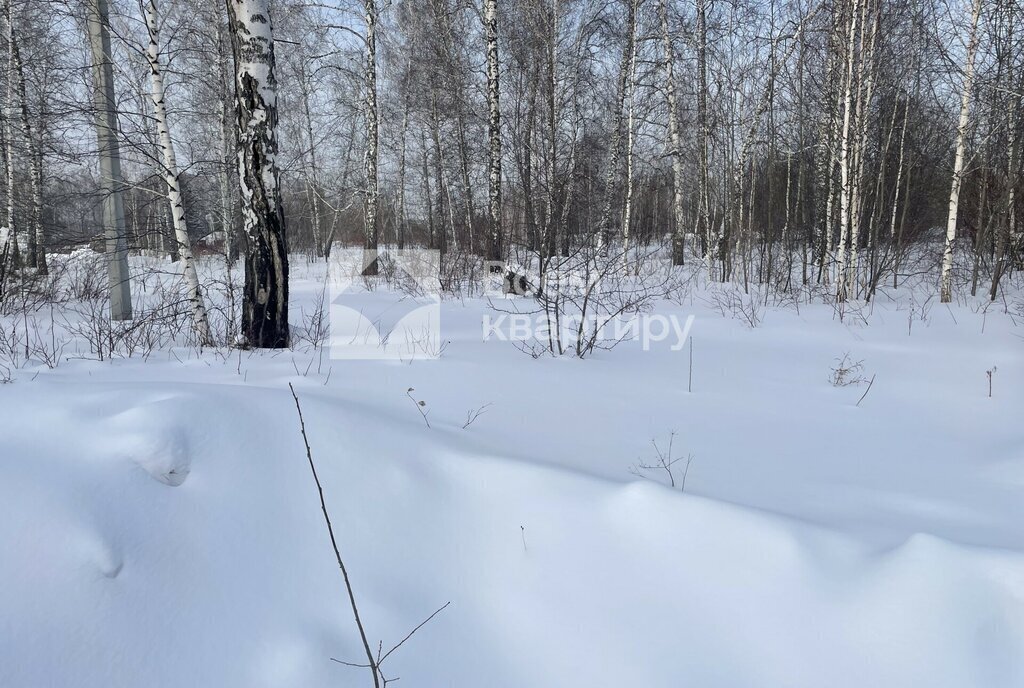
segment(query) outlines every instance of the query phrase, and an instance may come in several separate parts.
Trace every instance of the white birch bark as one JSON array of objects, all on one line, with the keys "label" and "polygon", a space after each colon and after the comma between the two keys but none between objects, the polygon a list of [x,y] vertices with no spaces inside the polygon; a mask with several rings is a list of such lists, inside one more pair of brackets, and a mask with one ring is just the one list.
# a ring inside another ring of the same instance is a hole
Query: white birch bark
[{"label": "white birch bark", "polygon": [[875,71],[875,48],[879,19],[879,14],[875,11],[871,26],[871,32],[866,45],[864,45],[864,34],[871,11],[869,7],[870,3],[865,0],[862,6],[861,27],[861,55],[858,70],[858,90],[855,113],[857,136],[854,146],[853,176],[851,194],[851,207],[850,254],[848,262],[846,295],[857,295],[857,280],[860,252],[859,248],[862,212],[862,189],[868,129],[868,114],[873,96]]},{"label": "white birch bark", "polygon": [[[18,240],[18,228],[15,215],[15,189],[16,185],[14,151],[15,140],[14,121],[15,76],[14,71],[13,42],[8,40],[8,61],[6,75],[6,86],[4,102],[4,136],[3,149],[6,172],[6,198],[7,202],[5,223],[8,231],[8,242],[6,259],[9,267],[18,268],[22,265]],[[9,20],[11,13],[11,0],[6,0],[6,14]],[[7,26],[10,30],[10,21]]]},{"label": "white birch bark", "polygon": [[[673,185],[673,196],[672,200],[673,218],[672,251],[673,265],[683,265],[683,239],[684,235],[682,151],[681,138],[678,122],[678,115],[674,76],[675,51],[673,46],[669,23],[668,0],[659,0],[659,11],[662,31],[663,57],[665,67],[665,89],[668,123],[669,141],[671,149]],[[699,200],[702,213],[704,200],[702,196]],[[703,165],[707,162],[702,159],[699,164]],[[697,126],[704,127],[703,120]],[[699,34],[702,27],[698,27]]]},{"label": "white birch bark", "polygon": [[940,299],[942,303],[949,303],[952,298],[952,273],[958,216],[959,200],[964,164],[971,92],[973,87],[974,63],[977,46],[977,30],[983,0],[974,0],[970,29],[967,45],[965,72],[956,138],[955,155],[949,202],[945,243],[940,279]]},{"label": "white birch bark", "polygon": [[631,38],[630,43],[631,47],[627,73],[627,86],[628,90],[627,107],[627,128],[625,157],[626,163],[625,198],[622,220],[623,257],[628,265],[628,255],[631,232],[632,209],[634,194],[634,150],[636,134],[636,64],[637,58],[636,19],[639,0],[631,0],[632,7],[631,14],[633,20],[630,28]]},{"label": "white birch bark", "polygon": [[[8,0],[7,5],[7,21],[10,65],[12,72],[10,76],[16,89],[16,95],[19,106],[21,125],[21,133],[25,140],[30,166],[30,181],[32,201],[30,218],[27,235],[27,261],[30,266],[37,268],[38,274],[47,274],[47,269],[42,224],[43,201],[42,196],[42,155],[36,140],[28,107],[26,82],[20,48],[20,39],[15,28],[12,3]],[[11,140],[8,145],[13,146],[15,141]]]},{"label": "white birch bark", "polygon": [[399,250],[404,250],[406,238],[406,187],[408,139],[409,113],[409,99],[407,95],[404,99],[399,152],[396,224],[396,243]]},{"label": "white birch bark", "polygon": [[488,114],[488,196],[489,228],[488,260],[499,261],[503,258],[502,196],[502,150],[500,106],[500,82],[498,52],[497,0],[484,0],[484,13],[483,17],[486,41],[487,94]]},{"label": "white birch bark", "polygon": [[193,326],[200,345],[213,345],[212,337],[206,308],[189,239],[184,202],[180,185],[180,175],[170,133],[165,100],[166,94],[159,54],[159,20],[157,0],[142,0],[141,4],[148,32],[148,42],[146,57],[150,72],[151,98],[161,151],[163,168],[174,233],[183,270],[183,275],[192,312]]},{"label": "white birch bark", "polygon": [[844,93],[843,118],[839,157],[840,177],[840,208],[839,241],[837,265],[837,299],[845,302],[847,283],[845,279],[846,251],[849,236],[851,204],[851,162],[850,158],[851,128],[853,101],[854,73],[856,57],[856,37],[859,17],[856,6],[852,6],[848,27],[847,46],[845,67],[846,71]]},{"label": "white birch bark", "polygon": [[242,333],[245,345],[262,348],[286,348],[289,344],[288,307],[288,256],[277,159],[277,98],[273,31],[268,0],[226,0],[230,22],[229,27],[235,59],[236,121],[238,133],[238,159],[243,225],[247,240],[242,315]]},{"label": "white birch bark", "polygon": [[610,146],[611,150],[606,175],[604,204],[599,223],[597,241],[599,249],[604,250],[610,234],[614,187],[618,171],[626,99],[629,85],[629,72],[633,61],[634,45],[636,38],[635,0],[626,0],[627,14],[626,20],[627,28],[627,41],[623,51],[619,74],[614,113],[614,125]]},{"label": "white birch bark", "polygon": [[708,80],[707,75],[707,0],[696,0],[697,26],[696,25],[698,83],[697,104],[698,147],[699,151],[698,170],[698,211],[699,225],[698,230],[705,243],[704,259],[710,275],[713,262],[713,248],[717,243],[710,220],[709,175],[709,148],[710,134],[707,109]]},{"label": "white birch bark", "polygon": [[366,129],[365,134],[366,138],[364,160],[365,181],[366,187],[364,201],[364,236],[363,275],[378,275],[378,212],[379,198],[378,167],[379,127],[377,99],[376,46],[377,12],[375,0],[364,0],[364,7],[366,28],[365,43],[366,47],[364,79],[364,98]]},{"label": "white birch bark", "polygon": [[546,198],[544,228],[547,235],[546,240],[541,242],[541,250],[549,255],[554,254],[557,241],[557,231],[554,219],[554,212],[557,190],[556,178],[558,109],[557,90],[557,48],[559,1],[552,0],[548,42],[547,68],[548,72],[548,130],[549,135],[548,146],[547,175],[548,192]]}]

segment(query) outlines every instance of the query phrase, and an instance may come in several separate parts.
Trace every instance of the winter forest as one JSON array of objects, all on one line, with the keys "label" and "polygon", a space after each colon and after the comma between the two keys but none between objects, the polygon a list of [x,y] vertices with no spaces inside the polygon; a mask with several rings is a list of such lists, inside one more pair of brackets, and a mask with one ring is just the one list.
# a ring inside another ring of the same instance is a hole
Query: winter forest
[{"label": "winter forest", "polygon": [[1011,0],[0,0],[0,686],[388,686],[598,687],[893,686],[1020,688],[1024,683],[1024,4]]}]

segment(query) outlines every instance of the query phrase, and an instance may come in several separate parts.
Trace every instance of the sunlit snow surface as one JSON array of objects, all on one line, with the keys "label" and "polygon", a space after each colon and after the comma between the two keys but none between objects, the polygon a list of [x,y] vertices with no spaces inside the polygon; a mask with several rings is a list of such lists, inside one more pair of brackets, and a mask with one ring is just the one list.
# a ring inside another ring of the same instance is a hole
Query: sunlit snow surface
[{"label": "sunlit snow surface", "polygon": [[[295,385],[335,526],[371,639],[393,645],[438,606],[452,604],[389,659],[385,670],[408,686],[487,688],[778,687],[1021,687],[1024,680],[1024,330],[1012,316],[1015,296],[983,312],[981,297],[951,308],[934,303],[925,322],[911,318],[911,294],[891,289],[841,323],[827,304],[764,308],[757,329],[720,313],[698,287],[679,304],[661,303],[656,312],[695,317],[691,392],[687,392],[690,352],[629,342],[585,360],[527,356],[509,342],[480,340],[487,300],[467,298],[442,303],[442,340],[449,342],[439,361],[338,361],[307,346],[276,353],[177,350],[99,363],[71,344],[58,368],[27,361],[0,392],[0,687],[369,686],[369,673],[330,660],[360,662],[362,651],[324,525],[287,384]],[[693,455],[684,493],[632,474],[629,468],[653,461],[673,431],[675,452]],[[298,325],[324,286],[318,265],[293,265],[293,320]],[[875,382],[858,407],[867,385],[832,386],[830,370],[846,352]],[[428,413],[429,429],[407,393],[409,387]],[[489,404],[466,429],[467,413]]]}]

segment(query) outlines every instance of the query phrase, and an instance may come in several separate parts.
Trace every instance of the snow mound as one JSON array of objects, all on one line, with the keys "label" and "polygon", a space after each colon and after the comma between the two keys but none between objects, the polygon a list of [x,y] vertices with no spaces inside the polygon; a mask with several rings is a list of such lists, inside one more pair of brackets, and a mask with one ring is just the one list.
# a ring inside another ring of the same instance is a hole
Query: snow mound
[{"label": "snow mound", "polygon": [[112,456],[135,463],[154,479],[168,486],[175,487],[183,485],[191,470],[191,455],[189,438],[181,424],[174,421],[175,416],[165,401],[119,412],[107,421],[107,430],[111,437],[108,446]]}]

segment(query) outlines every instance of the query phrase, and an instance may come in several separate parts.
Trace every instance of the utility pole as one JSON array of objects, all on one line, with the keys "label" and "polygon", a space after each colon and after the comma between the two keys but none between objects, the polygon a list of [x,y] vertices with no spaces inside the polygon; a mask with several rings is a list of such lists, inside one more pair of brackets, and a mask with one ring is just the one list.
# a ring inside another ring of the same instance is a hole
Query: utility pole
[{"label": "utility pole", "polygon": [[127,257],[125,219],[122,192],[124,186],[120,162],[119,147],[116,136],[117,127],[107,0],[90,0],[88,7],[88,30],[92,54],[95,119],[99,152],[101,184],[103,192],[103,219],[108,267],[111,319],[116,320],[129,320],[133,317]]}]

